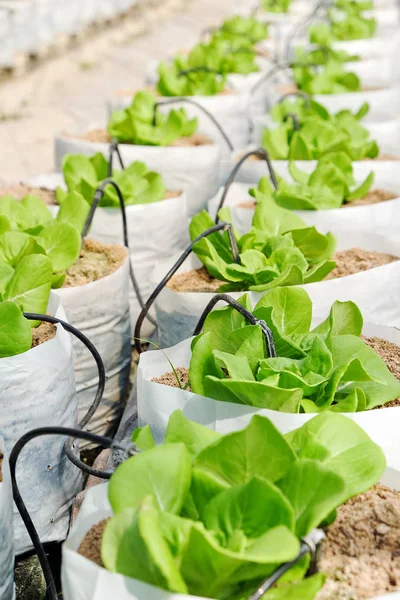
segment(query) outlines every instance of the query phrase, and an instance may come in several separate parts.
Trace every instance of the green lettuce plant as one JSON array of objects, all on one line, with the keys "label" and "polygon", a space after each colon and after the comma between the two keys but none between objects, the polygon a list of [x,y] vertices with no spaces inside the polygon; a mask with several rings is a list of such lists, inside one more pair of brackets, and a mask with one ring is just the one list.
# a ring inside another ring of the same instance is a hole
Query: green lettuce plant
[{"label": "green lettuce plant", "polygon": [[[352,302],[335,302],[327,319],[312,329],[312,303],[306,291],[300,288],[280,287],[269,291],[259,300],[253,312],[257,319],[265,321],[273,333],[277,356],[272,358],[268,356],[262,331],[260,325],[249,325],[248,321],[231,307],[214,311],[207,317],[204,327],[204,333],[193,340],[190,367],[190,383],[192,392],[221,401],[238,403],[290,413],[355,412],[370,410],[378,406],[384,405],[400,396],[400,382],[391,374],[384,361],[360,337],[363,321],[359,308]],[[246,309],[251,310],[249,297],[245,295],[239,301]]]},{"label": "green lettuce plant", "polygon": [[299,89],[311,95],[318,94],[340,94],[360,91],[361,87],[360,80],[356,74],[345,70],[342,63],[332,59],[316,70],[314,67],[302,66],[297,66],[293,68],[293,78],[298,88]]},{"label": "green lettuce plant", "polygon": [[[56,218],[39,198],[33,195],[27,195],[20,202],[8,195],[0,198],[0,261],[2,261],[2,272],[1,285],[5,284],[11,269],[18,269],[24,258],[30,255],[39,256],[47,261],[42,261],[51,268],[50,286],[54,288],[62,287],[65,279],[65,272],[79,257],[82,242],[80,234],[90,208],[82,196],[75,191],[66,196]],[[42,299],[42,308],[46,309],[47,303]],[[37,275],[33,271],[32,278]],[[44,312],[37,310],[33,312]]]},{"label": "green lettuce plant", "polygon": [[[112,179],[119,187],[122,193],[125,205],[146,204],[160,201],[165,197],[166,187],[162,177],[157,173],[149,170],[143,162],[135,161],[123,170],[113,172]],[[92,203],[96,189],[108,176],[109,161],[99,152],[90,158],[79,154],[74,155],[68,154],[64,156],[62,166],[63,176],[69,192],[75,191],[82,195],[88,203]],[[120,207],[117,191],[110,185],[105,187],[103,197],[100,202],[100,206],[111,207]],[[69,193],[58,187],[56,193],[58,203],[62,205]]]},{"label": "green lettuce plant", "polygon": [[[227,234],[214,233],[196,243],[193,249],[212,277],[227,283],[220,286],[220,291],[234,291],[241,290],[262,291],[279,286],[285,286],[322,281],[334,268],[336,263],[332,259],[335,249],[336,241],[332,234],[321,234],[313,227],[307,227],[302,219],[290,211],[279,207],[265,195],[259,195],[250,231],[241,237],[236,236],[239,253],[239,262],[235,263]],[[205,210],[192,218],[190,225],[190,236],[192,241],[215,223]],[[220,217],[226,221],[230,221],[230,212],[228,208],[220,210]]]},{"label": "green lettuce plant", "polygon": [[[109,485],[109,498],[113,513],[103,532],[101,555],[104,565],[110,571],[143,581],[171,592],[220,599],[245,600],[281,563],[295,559],[299,552],[301,538],[325,521],[334,519],[335,509],[351,497],[367,490],[378,481],[385,468],[385,457],[380,449],[359,426],[344,416],[330,413],[316,416],[302,427],[284,437],[267,418],[255,415],[245,429],[224,435],[187,420],[179,410],[171,415],[163,445],[155,446],[149,427],[134,432],[133,439],[142,452],[120,465],[112,476]],[[325,581],[322,573],[303,579],[310,561],[307,557],[296,564],[265,597],[274,600],[313,600]]]},{"label": "green lettuce plant", "polygon": [[244,17],[238,15],[225,20],[221,26],[213,34],[211,40],[227,41],[235,48],[246,46],[252,46],[264,40],[268,37],[268,25],[259,21],[253,17]]},{"label": "green lettuce plant", "polygon": [[113,112],[108,124],[108,134],[120,142],[138,145],[163,146],[168,146],[181,137],[189,137],[197,130],[198,122],[197,118],[189,119],[186,112],[183,108],[177,110],[173,109],[166,114],[157,111],[154,125],[154,111],[157,100],[156,96],[149,91],[143,90],[136,94],[130,106],[126,109]]},{"label": "green lettuce plant", "polygon": [[[283,160],[309,160],[318,159],[326,153],[343,151],[354,161],[368,158],[372,159],[378,157],[379,151],[377,143],[370,139],[368,130],[361,125],[360,121],[367,113],[369,109],[368,104],[364,104],[355,114],[348,110],[343,110],[331,115],[324,107],[311,99],[310,101],[299,98],[294,101],[287,98],[272,109],[271,116],[275,121],[280,122],[287,116],[287,121],[274,128],[265,128],[262,139],[263,145],[272,159]],[[296,114],[299,127],[297,131],[291,114]]]},{"label": "green lettuce plant", "polygon": [[369,39],[375,36],[377,25],[375,18],[366,18],[360,15],[355,14],[336,20],[332,20],[328,23],[318,23],[314,24],[309,27],[309,42],[324,46],[329,45],[333,42],[338,41],[346,41],[364,39]]},{"label": "green lettuce plant", "polygon": [[264,11],[275,13],[287,13],[289,10],[293,0],[262,0],[261,6]]},{"label": "green lettuce plant", "polygon": [[291,210],[322,210],[339,208],[344,204],[350,203],[354,200],[364,198],[371,189],[374,179],[374,175],[372,171],[361,184],[357,185],[354,178],[352,162],[346,153],[342,152],[328,153],[319,159],[317,166],[311,174],[301,171],[294,162],[289,162],[289,171],[295,183],[288,182],[279,176],[277,191],[272,188],[267,177],[263,177],[260,181],[257,189],[251,189],[250,194],[257,200],[266,196],[284,208]]},{"label": "green lettuce plant", "polygon": [[215,95],[223,91],[226,85],[226,77],[220,73],[208,68],[204,65],[192,67],[188,67],[185,57],[178,57],[171,63],[161,62],[158,69],[159,78],[157,86],[158,93],[163,96],[210,96]]},{"label": "green lettuce plant", "polygon": [[358,61],[360,60],[359,56],[351,54],[345,50],[335,50],[329,46],[320,46],[312,50],[300,47],[294,49],[295,55],[295,64],[314,65],[324,65],[330,61],[334,61],[337,63],[342,63]]}]

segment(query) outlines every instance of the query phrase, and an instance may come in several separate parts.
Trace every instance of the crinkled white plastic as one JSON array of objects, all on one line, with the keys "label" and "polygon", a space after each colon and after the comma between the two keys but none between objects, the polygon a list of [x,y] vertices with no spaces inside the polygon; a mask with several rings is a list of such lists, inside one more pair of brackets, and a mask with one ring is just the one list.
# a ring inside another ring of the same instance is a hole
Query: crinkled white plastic
[{"label": "crinkled white plastic", "polygon": [[[104,363],[106,378],[106,384],[102,402],[85,429],[99,435],[104,435],[115,426],[123,411],[126,390],[128,383],[131,360],[131,336],[129,306],[129,263],[127,257],[123,264],[111,274],[96,281],[80,286],[56,289],[55,293],[60,297],[69,321],[90,339],[100,354]],[[98,369],[92,355],[80,341],[73,340],[79,421],[84,416],[93,402],[98,384]]]},{"label": "crinkled white plastic", "polygon": [[[211,293],[189,292],[176,292],[165,286],[155,301],[161,348],[170,347],[191,336],[204,309],[215,294]],[[381,296],[384,288],[386,297],[392,297],[394,306],[397,306],[396,296],[392,296],[393,280],[400,278],[400,260],[389,264],[341,278],[322,281],[301,286],[318,299],[323,297],[325,302],[330,305],[336,300],[348,295],[350,289],[360,290],[372,285],[378,289]],[[377,234],[343,229],[333,231],[337,241],[337,250],[343,250],[357,247],[372,251],[378,251],[400,257],[400,241]],[[152,274],[157,284],[176,261],[176,257],[157,266]],[[192,254],[179,269],[178,273],[201,267],[201,263],[196,256]],[[255,303],[264,294],[252,292],[251,296]],[[235,298],[239,298],[245,292],[237,292],[229,294]],[[372,297],[370,291],[366,296],[370,303]],[[390,306],[384,312],[385,323]],[[365,313],[369,317],[369,309],[365,307]],[[375,315],[373,321],[380,317]]]},{"label": "crinkled white plastic", "polygon": [[[68,427],[74,427],[77,423],[77,407],[71,338],[61,325],[57,325],[57,332],[54,338],[22,354],[0,359],[0,377],[2,384],[0,390],[0,434],[4,439],[6,450],[9,454],[17,440],[27,432],[37,427],[53,425]],[[64,451],[65,437],[47,436],[34,439],[28,443],[19,457],[17,465],[17,479],[22,497],[42,542],[59,541],[65,538],[69,525],[69,514],[73,499],[81,486],[81,473],[67,458]],[[14,523],[15,551],[19,555],[31,548],[32,544],[17,510],[14,505]],[[65,320],[65,314],[59,298],[52,291],[48,307],[48,313]]]},{"label": "crinkled white plastic", "polygon": [[[315,415],[311,414],[293,414],[228,402],[222,402],[187,391],[153,382],[152,379],[172,370],[169,361],[176,367],[189,368],[191,355],[190,345],[193,338],[189,338],[175,346],[162,351],[152,351],[143,353],[140,357],[137,378],[137,395],[139,426],[150,425],[157,442],[163,439],[169,418],[174,410],[182,410],[186,417],[223,434],[245,427],[255,413],[268,417],[283,434],[301,426]],[[400,416],[400,407],[388,407],[390,408],[346,414],[363,428],[368,434],[384,450],[389,467],[400,468],[400,438],[398,434],[398,420]],[[400,335],[397,328],[380,326],[364,322],[363,333],[368,336],[378,336],[400,345]],[[325,304],[323,314],[325,318],[329,314],[330,304]]]},{"label": "crinkled white plastic", "polygon": [[[208,199],[218,190],[220,172],[220,148],[217,144],[187,147],[171,146],[166,147],[140,146],[121,144],[120,149],[125,165],[128,165],[137,160],[145,162],[148,168],[159,173],[163,178],[168,189],[177,189],[185,191],[187,198],[188,214],[193,215],[204,208]],[[63,155],[70,153],[80,153],[90,157],[99,151],[108,158],[109,143],[89,142],[82,139],[58,135],[55,139],[55,165],[57,170],[61,170]],[[117,169],[118,164],[114,161]]]},{"label": "crinkled white plastic", "polygon": [[[76,521],[62,549],[62,568],[61,575],[64,600],[109,600],[114,597],[120,600],[208,600],[203,597],[172,593],[132,578],[110,572],[77,553],[83,539],[90,529],[102,520],[112,516],[112,510],[108,500],[108,484],[103,484],[88,490]],[[400,474],[397,470],[388,468],[380,480],[385,485],[400,490]],[[390,600],[400,600],[400,593],[396,593],[386,596],[382,596],[371,600],[383,600],[390,597]],[[246,425],[240,424],[233,429],[238,429]]]},{"label": "crinkled white plastic", "polygon": [[3,461],[0,470],[2,477],[2,482],[0,476],[0,598],[3,600],[14,600],[15,596],[14,591],[14,549],[13,526],[13,515],[12,510],[13,504],[11,480],[8,462],[5,452],[4,441],[0,436],[0,454],[3,454]]},{"label": "crinkled white plastic", "polygon": [[[189,239],[187,221],[187,204],[186,195],[183,191],[179,196],[150,204],[141,204],[126,206],[127,227],[128,231],[131,262],[144,302],[153,290],[149,277],[160,256],[166,258],[174,255],[188,245]],[[90,232],[91,236],[106,244],[123,243],[121,212],[119,208],[97,207]],[[51,189],[65,185],[61,174],[54,173],[49,175],[42,175],[30,180],[30,184]],[[132,333],[141,309],[132,285],[130,285],[129,294],[129,300],[131,320]],[[147,319],[143,328],[144,337],[148,337],[155,328]],[[58,211],[58,206],[48,206],[55,215]]]},{"label": "crinkled white plastic", "polygon": [[[400,211],[400,178],[398,173],[391,183],[382,182],[379,186],[379,177],[376,177],[374,187],[382,187],[397,194],[396,198],[384,202],[368,205],[325,210],[294,210],[308,225],[315,225],[319,231],[325,233],[331,230],[350,227],[354,230],[367,231],[390,235],[397,235],[399,231]],[[233,224],[241,235],[248,232],[251,226],[255,208],[252,202],[253,198],[249,196],[248,190],[251,186],[245,183],[233,183],[230,188],[224,204],[230,209]],[[219,191],[208,203],[208,210],[211,216],[215,218],[223,190],[221,187]]]}]

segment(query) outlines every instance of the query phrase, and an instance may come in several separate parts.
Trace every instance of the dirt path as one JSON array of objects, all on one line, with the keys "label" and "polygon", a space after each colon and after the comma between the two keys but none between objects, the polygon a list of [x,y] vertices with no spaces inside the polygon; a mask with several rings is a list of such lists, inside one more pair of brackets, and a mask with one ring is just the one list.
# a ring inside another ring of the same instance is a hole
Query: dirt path
[{"label": "dirt path", "polygon": [[1,163],[0,180],[11,182],[53,171],[53,136],[56,131],[87,127],[91,124],[103,124],[106,118],[106,100],[115,89],[139,89],[144,83],[144,77],[151,61],[163,59],[182,48],[190,47],[198,41],[200,32],[206,27],[218,23],[227,16],[232,14],[233,5],[231,0],[157,0],[158,7],[136,10],[133,15],[118,22],[66,52],[61,56],[45,61],[30,72],[0,84],[0,133]]}]

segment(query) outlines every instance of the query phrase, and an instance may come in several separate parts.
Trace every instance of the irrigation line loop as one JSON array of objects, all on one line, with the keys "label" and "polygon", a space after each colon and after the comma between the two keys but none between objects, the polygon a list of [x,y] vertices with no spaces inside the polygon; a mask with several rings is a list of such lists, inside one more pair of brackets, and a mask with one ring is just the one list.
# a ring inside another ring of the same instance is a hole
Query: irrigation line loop
[{"label": "irrigation line loop", "polygon": [[203,328],[205,320],[218,302],[224,301],[236,310],[252,324],[260,326],[266,340],[268,355],[271,358],[277,357],[273,333],[264,320],[259,320],[249,311],[242,306],[242,305],[229,295],[224,293],[218,293],[212,297],[203,312],[197,324],[193,334],[195,336],[200,334]]},{"label": "irrigation line loop", "polygon": [[292,120],[293,126],[294,131],[299,131],[300,129],[300,125],[298,117],[299,116],[293,113],[286,113],[283,119],[284,124],[285,123],[290,119]]},{"label": "irrigation line loop", "polygon": [[107,173],[108,178],[111,178],[113,174],[113,158],[115,153],[116,153],[118,158],[121,169],[124,170],[125,168],[121,153],[119,147],[119,143],[117,139],[113,138],[110,144],[109,149],[109,156],[108,171],[108,175]]},{"label": "irrigation line loop", "polygon": [[243,163],[252,156],[255,156],[266,161],[271,182],[276,191],[278,187],[278,182],[271,160],[267,151],[263,148],[259,148],[248,152],[241,157],[232,170],[225,184],[217,209],[215,222],[219,223],[219,211],[223,206],[230,188],[235,179],[236,176]]},{"label": "irrigation line loop", "polygon": [[310,109],[311,105],[311,99],[310,95],[303,91],[299,90],[296,91],[288,92],[282,95],[279,99],[277,103],[278,104],[279,104],[283,103],[285,99],[293,97],[297,97],[305,99],[304,100],[305,105],[307,109]]},{"label": "irrigation line loop", "polygon": [[[129,271],[131,282],[140,307],[142,310],[144,306],[144,301],[133,269],[132,262],[129,250],[129,238],[125,204],[122,192],[118,184],[113,179],[109,178],[101,182],[97,189],[96,189],[92,203],[82,231],[82,240],[85,238],[92,224],[95,212],[104,195],[106,186],[111,185],[115,190],[119,200],[122,220],[123,234],[123,239],[125,247],[128,249]],[[148,320],[156,327],[157,325],[153,318],[149,315]]]},{"label": "irrigation line loop", "polygon": [[210,235],[219,231],[227,232],[233,258],[234,262],[240,264],[239,252],[232,224],[225,222],[221,222],[209,228],[204,231],[191,242],[154,290],[146,302],[144,307],[141,312],[136,323],[134,335],[136,350],[140,355],[143,351],[141,336],[141,328],[144,320],[154,302],[168,282],[182,265],[191,253],[196,243]]},{"label": "irrigation line loop", "polygon": [[165,99],[154,104],[153,125],[155,125],[157,116],[157,110],[160,106],[172,104],[181,102],[194,105],[204,113],[214,124],[223,138],[230,151],[234,151],[234,145],[225,131],[213,114],[200,104],[196,101],[186,97],[175,97],[173,98]]},{"label": "irrigation line loop", "polygon": [[[34,313],[24,313],[25,318],[29,320],[35,320],[56,324],[60,324],[65,330],[73,335],[83,343],[92,355],[97,365],[99,379],[97,388],[94,399],[90,407],[77,426],[78,431],[83,430],[95,413],[101,401],[104,392],[106,377],[104,364],[100,355],[93,343],[79,330],[68,323],[56,317]],[[75,455],[73,447],[75,440],[71,438],[65,442],[65,451],[70,461],[82,471],[94,476],[100,477],[105,479],[109,478],[110,474],[105,472],[94,469],[83,462]]]},{"label": "irrigation line loop", "polygon": [[46,600],[59,600],[54,579],[46,553],[35,527],[20,493],[16,478],[17,461],[21,452],[29,441],[38,437],[46,435],[60,435],[92,442],[107,448],[116,448],[124,451],[127,457],[137,453],[131,444],[127,446],[116,442],[113,439],[72,428],[60,427],[55,426],[53,427],[43,427],[32,430],[21,437],[15,444],[10,454],[9,461],[11,475],[13,495],[14,501],[26,528],[36,552],[43,572],[46,584]]}]

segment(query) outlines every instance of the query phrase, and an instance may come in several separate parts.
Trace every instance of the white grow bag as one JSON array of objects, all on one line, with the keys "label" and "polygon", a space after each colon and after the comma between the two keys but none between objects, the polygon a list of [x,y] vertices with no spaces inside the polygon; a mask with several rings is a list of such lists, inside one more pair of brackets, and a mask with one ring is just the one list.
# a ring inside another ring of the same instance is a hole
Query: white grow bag
[{"label": "white grow bag", "polygon": [[[391,200],[369,205],[323,210],[299,210],[293,211],[301,217],[307,225],[313,225],[323,234],[333,229],[337,230],[350,227],[354,230],[361,231],[369,231],[389,235],[398,235],[400,226],[400,181],[389,184],[383,183],[379,186],[379,178],[376,176],[373,188],[380,187],[396,193],[397,197]],[[245,183],[233,183],[230,188],[224,204],[225,207],[229,207],[233,224],[242,235],[250,230],[255,209],[251,204],[253,200],[248,191],[251,186]],[[224,188],[220,188],[219,192],[208,202],[208,210],[212,218],[215,218]],[[242,206],[246,202],[249,206]],[[254,182],[253,187],[258,185]]]},{"label": "white grow bag", "polygon": [[[187,205],[186,194],[183,192],[178,196],[155,203],[131,205],[126,206],[127,226],[132,267],[144,301],[146,301],[152,290],[150,275],[160,257],[167,258],[174,255],[188,245],[189,241],[187,222]],[[105,244],[123,244],[122,223],[122,216],[119,208],[97,207],[90,231],[90,235]],[[28,181],[31,185],[53,190],[58,186],[65,188],[63,176],[59,173],[54,173],[50,175],[42,175]],[[141,309],[132,285],[129,286],[129,299],[132,333]],[[145,337],[149,336],[155,327],[146,319],[142,332]],[[58,212],[59,206],[47,206],[55,216]]]},{"label": "white grow bag", "polygon": [[[76,521],[67,540],[63,546],[61,575],[64,600],[108,600],[113,597],[119,600],[208,600],[203,597],[172,593],[132,578],[110,572],[77,553],[83,539],[90,529],[102,520],[112,516],[112,510],[108,500],[108,484],[103,484],[88,490]],[[381,483],[400,491],[400,473],[396,470],[388,468],[381,478]],[[400,600],[400,591],[386,596],[381,596],[372,600]]]},{"label": "white grow bag", "polygon": [[[269,418],[280,432],[286,433],[301,426],[316,414],[304,414],[286,413],[268,409],[261,409],[246,405],[219,401],[187,391],[153,382],[152,379],[172,370],[168,360],[176,367],[189,368],[191,355],[191,343],[193,338],[189,338],[175,346],[164,350],[164,354],[158,350],[146,352],[140,356],[137,384],[139,426],[150,425],[157,443],[163,440],[170,415],[179,408],[187,418],[224,434],[246,427],[253,415],[258,414]],[[400,416],[400,406],[354,413],[343,413],[357,423],[384,451],[389,466],[399,469],[400,464],[400,438],[398,430],[398,420]],[[400,335],[397,328],[380,327],[365,322],[363,330],[364,335],[382,337],[400,345]],[[326,303],[324,317],[330,311]]]},{"label": "white grow bag", "polygon": [[[165,286],[155,301],[161,348],[170,347],[187,338],[191,337],[195,328],[204,309],[215,294],[211,293],[191,292],[176,292]],[[309,294],[313,289],[317,295],[321,294],[329,306],[344,293],[348,290],[353,283],[356,287],[373,280],[382,294],[382,286],[386,284],[389,289],[392,285],[392,279],[388,277],[393,275],[393,279],[400,278],[400,261],[396,262],[358,273],[346,277],[318,282],[302,286]],[[373,233],[341,230],[333,232],[337,240],[337,250],[344,250],[357,247],[372,251],[378,251],[400,257],[400,241],[394,238],[389,238]],[[157,266],[153,273],[155,288],[178,258],[174,259],[164,262]],[[199,260],[195,255],[191,254],[177,272],[182,273],[202,266]],[[263,293],[253,291],[251,295],[255,303],[262,297]],[[246,292],[233,292],[229,295],[237,299]]]},{"label": "white grow bag", "polygon": [[[207,200],[218,190],[220,165],[220,148],[217,144],[189,147],[170,146],[166,147],[140,146],[121,144],[120,149],[124,164],[128,165],[137,160],[145,162],[149,169],[159,173],[163,178],[168,189],[177,189],[185,191],[187,198],[188,211],[190,215],[194,215],[205,207]],[[79,153],[89,157],[99,152],[108,158],[109,150],[109,143],[91,142],[76,138],[59,135],[55,139],[55,161],[57,170],[61,170],[62,160],[65,154],[74,154]]]},{"label": "white grow bag", "polygon": [[[61,325],[57,325],[57,332],[54,338],[22,354],[0,359],[0,378],[2,383],[0,393],[0,434],[4,439],[6,450],[8,454],[21,436],[37,427],[53,425],[68,427],[75,427],[77,423],[77,406],[71,341],[70,336]],[[69,514],[73,499],[80,487],[81,481],[80,472],[67,458],[64,451],[65,437],[47,436],[34,439],[27,444],[20,456],[17,465],[17,479],[22,497],[25,502],[42,542],[59,541],[65,538],[69,525]],[[14,506],[14,523],[15,549],[17,554],[23,553],[33,546],[18,512]],[[65,320],[65,314],[58,297],[52,291],[47,312]]]},{"label": "white grow bag", "polygon": [[[123,264],[111,274],[96,281],[80,286],[56,289],[55,293],[60,297],[69,321],[85,335],[94,345],[100,354],[104,363],[106,378],[105,390],[100,405],[85,429],[99,435],[106,435],[107,431],[115,426],[123,411],[125,394],[128,383],[131,360],[131,337],[129,307],[129,263],[126,257]],[[91,353],[78,339],[73,341],[77,389],[79,421],[86,414],[94,399],[98,383],[98,369]]]},{"label": "white grow bag", "polygon": [[13,504],[12,489],[10,473],[3,440],[0,437],[0,454],[3,454],[2,468],[0,468],[0,473],[2,476],[2,482],[0,479],[0,598],[3,600],[14,600],[14,551],[13,528],[13,515],[12,510]]}]

